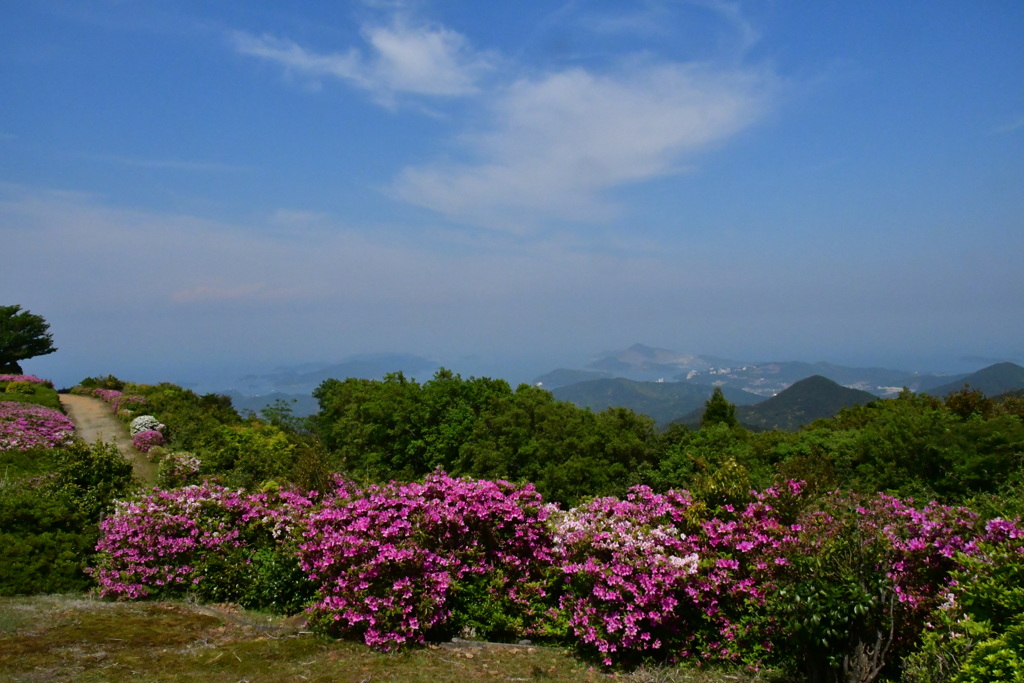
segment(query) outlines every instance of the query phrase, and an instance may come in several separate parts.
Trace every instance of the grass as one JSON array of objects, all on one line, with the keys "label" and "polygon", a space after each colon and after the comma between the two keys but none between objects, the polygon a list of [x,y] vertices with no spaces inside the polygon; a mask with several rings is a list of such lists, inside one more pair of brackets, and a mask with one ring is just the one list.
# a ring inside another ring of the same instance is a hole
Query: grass
[{"label": "grass", "polygon": [[664,668],[646,669],[614,676],[580,661],[562,649],[525,646],[493,646],[460,642],[435,645],[398,654],[380,654],[356,643],[325,640],[300,630],[300,625],[275,617],[223,608],[215,610],[181,602],[149,602],[119,603],[96,600],[83,595],[0,598],[0,682],[57,681],[95,682],[130,678],[134,681],[250,681],[254,682],[347,681],[364,683],[387,681],[415,683],[502,681],[560,682],[623,680],[632,683],[708,683],[724,681],[746,683],[768,680],[755,674]]},{"label": "grass", "polygon": [[61,405],[58,392],[44,385],[33,385],[31,393],[23,393],[17,392],[7,393],[6,388],[9,383],[3,381],[0,385],[0,400],[35,404],[44,406],[60,412],[64,412]]}]

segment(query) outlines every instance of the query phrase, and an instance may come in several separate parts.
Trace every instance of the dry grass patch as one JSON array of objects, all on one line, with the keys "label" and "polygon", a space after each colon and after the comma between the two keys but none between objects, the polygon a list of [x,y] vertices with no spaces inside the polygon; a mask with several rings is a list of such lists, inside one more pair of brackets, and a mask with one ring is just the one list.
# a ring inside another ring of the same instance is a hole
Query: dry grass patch
[{"label": "dry grass patch", "polygon": [[560,649],[525,646],[490,647],[471,643],[450,643],[389,655],[374,652],[359,644],[324,640],[298,630],[302,624],[264,615],[192,605],[185,602],[149,602],[117,603],[90,599],[79,595],[0,599],[0,681],[58,681],[93,682],[129,679],[136,681],[291,682],[315,681],[364,683],[390,681],[408,683],[503,681],[561,682],[623,680],[633,683],[701,683],[764,680],[746,675],[675,669],[646,669],[613,677],[580,661]]}]

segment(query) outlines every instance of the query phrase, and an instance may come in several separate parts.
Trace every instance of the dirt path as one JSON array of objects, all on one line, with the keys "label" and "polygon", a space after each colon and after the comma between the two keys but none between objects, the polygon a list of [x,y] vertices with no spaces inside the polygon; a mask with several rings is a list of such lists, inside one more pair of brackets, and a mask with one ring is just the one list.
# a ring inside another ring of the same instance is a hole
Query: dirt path
[{"label": "dirt path", "polygon": [[156,474],[156,465],[149,460],[133,446],[127,427],[114,416],[107,404],[99,398],[67,394],[61,394],[60,399],[68,415],[75,425],[77,434],[88,443],[104,442],[113,443],[127,460],[132,463],[135,475],[144,485],[151,486],[155,484]]}]

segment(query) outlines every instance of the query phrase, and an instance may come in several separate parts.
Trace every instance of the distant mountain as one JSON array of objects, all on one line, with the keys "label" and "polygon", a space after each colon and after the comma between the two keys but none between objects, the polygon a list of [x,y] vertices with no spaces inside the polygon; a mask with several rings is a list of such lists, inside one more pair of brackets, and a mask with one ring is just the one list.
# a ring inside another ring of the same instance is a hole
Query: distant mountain
[{"label": "distant mountain", "polygon": [[338,363],[318,365],[307,365],[288,368],[281,368],[272,373],[246,376],[240,380],[240,393],[263,394],[277,391],[292,394],[309,394],[325,380],[331,378],[343,380],[349,378],[380,379],[389,373],[401,371],[408,377],[415,377],[422,381],[428,380],[439,367],[436,362],[411,354],[363,354],[349,357]]},{"label": "distant mountain", "polygon": [[753,405],[737,407],[736,415],[741,424],[754,431],[764,431],[775,429],[794,431],[819,419],[832,417],[844,408],[869,403],[879,398],[869,392],[845,387],[823,376],[816,375],[797,382],[774,397]]},{"label": "distant mountain", "polygon": [[584,366],[584,370],[619,377],[623,377],[639,381],[653,381],[673,378],[681,372],[697,369],[708,369],[715,365],[715,359],[646,346],[641,344],[635,344],[624,351],[610,352]]},{"label": "distant mountain", "polygon": [[[678,417],[703,406],[713,392],[713,387],[679,382],[643,382],[619,378],[586,381],[555,389],[551,392],[557,399],[571,402],[580,407],[599,412],[610,407],[624,407],[653,418],[657,424],[664,426]],[[756,401],[761,397],[741,390],[726,388],[722,390],[727,399],[737,405],[746,405]]]},{"label": "distant mountain", "polygon": [[940,397],[946,396],[963,388],[965,384],[974,389],[982,391],[986,396],[991,397],[1017,390],[1024,389],[1024,368],[1012,362],[1005,362],[992,365],[969,375],[959,377],[954,381],[928,389],[927,393]]},{"label": "distant mountain", "polygon": [[[904,386],[914,391],[922,391],[960,379],[956,376],[918,373],[882,368],[853,368],[822,362],[759,362],[737,361],[714,356],[685,354],[669,350],[636,344],[623,351],[605,353],[579,370],[559,370],[537,378],[547,388],[552,389],[572,385],[573,373],[597,373],[606,377],[620,377],[638,381],[673,380],[700,385],[714,385],[739,389],[765,397],[774,396],[798,381],[816,375],[825,377],[844,386],[869,392],[878,396],[895,396]],[[596,378],[578,374],[578,382]]]},{"label": "distant mountain", "polygon": [[548,390],[553,390],[557,388],[569,385],[592,380],[609,378],[607,373],[585,370],[557,369],[538,377],[534,380],[534,384]]},{"label": "distant mountain", "polygon": [[878,396],[893,396],[905,387],[917,392],[935,384],[950,381],[951,376],[926,374],[882,368],[854,368],[823,362],[811,363],[790,361],[785,362],[751,363],[737,365],[730,367],[718,367],[705,371],[691,371],[681,380],[703,383],[738,386],[748,391],[766,396],[775,395],[798,381],[815,376],[825,377],[843,386],[869,392]]},{"label": "distant mountain", "polygon": [[319,412],[319,403],[309,394],[290,394],[278,392],[262,395],[244,395],[236,391],[227,391],[222,393],[230,397],[234,408],[243,415],[250,411],[258,415],[265,408],[272,405],[279,400],[285,401],[292,409],[293,415],[297,417],[305,417]]}]

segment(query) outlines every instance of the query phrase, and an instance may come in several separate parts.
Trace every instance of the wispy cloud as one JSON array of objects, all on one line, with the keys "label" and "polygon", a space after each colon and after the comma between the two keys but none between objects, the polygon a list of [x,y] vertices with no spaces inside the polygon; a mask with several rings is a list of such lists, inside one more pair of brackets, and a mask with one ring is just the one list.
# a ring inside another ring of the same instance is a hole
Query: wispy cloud
[{"label": "wispy cloud", "polygon": [[[336,78],[372,93],[377,102],[392,107],[399,95],[469,96],[477,125],[454,136],[462,148],[448,151],[443,161],[407,166],[398,173],[391,189],[400,200],[438,212],[452,221],[522,234],[552,221],[599,222],[615,218],[620,210],[607,195],[616,188],[680,172],[692,165],[695,154],[723,141],[756,122],[775,104],[781,81],[769,67],[745,66],[733,50],[723,63],[673,61],[644,53],[617,57],[608,63],[527,73],[527,66],[473,48],[464,36],[441,25],[413,21],[407,7],[389,7],[390,22],[362,28],[366,47],[322,54],[284,38],[233,33],[234,46],[240,53],[270,60],[307,79]],[[696,0],[689,2],[726,33],[735,34],[744,47],[756,40],[756,33],[737,6],[724,0]],[[632,15],[605,19],[603,30],[639,30],[673,9],[667,2],[651,2]]]},{"label": "wispy cloud", "polygon": [[405,168],[394,187],[403,199],[440,212],[453,219],[516,232],[530,231],[536,222],[547,218],[593,221],[614,217],[616,209],[604,196],[605,191],[627,184],[637,183],[680,171],[689,156],[731,136],[758,120],[772,104],[779,87],[778,78],[765,69],[719,70],[711,67],[673,63],[633,62],[611,74],[597,74],[580,68],[517,81],[494,96],[490,128],[464,138],[476,160],[460,164],[440,163]]},{"label": "wispy cloud", "polygon": [[1019,130],[1024,129],[1024,116],[1023,116],[1015,120],[999,126],[995,127],[992,132],[995,134],[1005,134],[1014,132]]},{"label": "wispy cloud", "polygon": [[235,49],[243,54],[262,58],[278,64],[293,73],[310,79],[337,78],[368,91],[382,104],[394,105],[396,95],[405,94],[432,96],[461,96],[477,92],[479,80],[493,68],[492,56],[475,50],[462,34],[439,25],[416,23],[400,15],[395,15],[389,25],[364,26],[363,33],[366,49],[351,47],[342,52],[319,53],[301,46],[292,41],[265,34],[257,36],[237,31],[230,36]]}]

